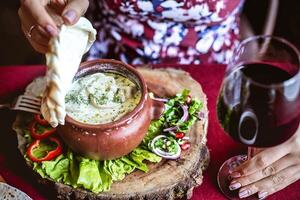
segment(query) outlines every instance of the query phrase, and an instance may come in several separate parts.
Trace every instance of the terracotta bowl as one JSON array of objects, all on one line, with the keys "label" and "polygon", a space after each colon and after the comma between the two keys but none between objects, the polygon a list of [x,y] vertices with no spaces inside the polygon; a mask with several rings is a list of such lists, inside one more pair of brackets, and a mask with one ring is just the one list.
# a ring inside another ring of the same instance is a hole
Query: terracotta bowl
[{"label": "terracotta bowl", "polygon": [[141,91],[141,99],[135,109],[114,122],[96,125],[79,122],[67,115],[65,121],[65,126],[58,126],[58,133],[67,145],[74,151],[86,157],[99,160],[106,160],[118,158],[129,153],[141,143],[147,131],[151,121],[152,113],[151,107],[152,103],[151,99],[149,98],[147,88],[144,79],[136,69],[128,65],[118,61],[112,60],[104,60],[95,60],[82,63],[74,79],[75,80],[81,77],[98,72],[113,72],[125,76],[137,84]]}]

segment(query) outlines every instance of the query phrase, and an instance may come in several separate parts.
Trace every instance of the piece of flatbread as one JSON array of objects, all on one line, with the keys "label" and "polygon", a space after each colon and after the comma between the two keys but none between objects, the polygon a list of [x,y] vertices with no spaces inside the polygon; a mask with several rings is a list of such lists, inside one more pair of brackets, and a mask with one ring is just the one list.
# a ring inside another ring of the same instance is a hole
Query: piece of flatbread
[{"label": "piece of flatbread", "polygon": [[2,182],[0,182],[0,199],[11,200],[32,200],[29,196],[20,190],[14,187]]},{"label": "piece of flatbread", "polygon": [[62,25],[59,35],[51,39],[49,43],[50,52],[46,53],[47,68],[46,79],[46,88],[43,95],[41,107],[41,112],[44,118],[55,128],[58,124],[64,124],[66,114],[65,107],[65,96],[72,83],[72,81],[79,67],[83,54],[87,52],[95,40],[96,36],[96,31],[90,22],[85,18],[81,17],[75,25],[69,26]]}]

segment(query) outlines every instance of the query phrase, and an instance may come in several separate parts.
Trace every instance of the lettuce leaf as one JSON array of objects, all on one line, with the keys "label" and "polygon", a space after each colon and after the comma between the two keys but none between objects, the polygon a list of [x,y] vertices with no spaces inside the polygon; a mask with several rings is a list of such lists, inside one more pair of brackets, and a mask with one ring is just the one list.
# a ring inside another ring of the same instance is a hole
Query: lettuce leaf
[{"label": "lettuce leaf", "polygon": [[[86,158],[79,156],[75,154],[70,150],[54,159],[50,161],[45,161],[41,163],[33,163],[33,169],[44,178],[47,178],[56,182],[61,182],[65,184],[70,185],[75,188],[80,187],[96,193],[107,191],[109,190],[113,181],[118,181],[124,179],[126,175],[132,173],[135,169],[139,169],[145,172],[149,170],[147,166],[144,162],[146,160],[153,162],[158,162],[162,159],[148,150],[138,147],[129,154],[118,159],[113,160],[99,161]],[[25,156],[26,160],[30,161],[26,155]]]},{"label": "lettuce leaf", "polygon": [[104,162],[99,162],[99,171],[101,178],[102,182],[101,187],[101,191],[106,191],[110,190],[111,184],[113,183],[112,176],[111,174],[106,171],[104,166]]},{"label": "lettuce leaf", "polygon": [[69,150],[67,153],[66,157],[67,157],[70,163],[69,166],[69,181],[70,181],[69,183],[65,182],[67,184],[71,185],[75,188],[77,188],[78,187],[77,182],[77,181],[79,174],[79,166],[77,161],[73,153]]},{"label": "lettuce leaf", "polygon": [[67,179],[69,167],[69,160],[62,155],[51,161],[46,161],[42,162],[42,168],[49,177],[53,179],[58,181],[65,180]]},{"label": "lettuce leaf", "polygon": [[125,162],[121,159],[117,159],[115,160],[108,160],[104,161],[104,169],[106,172],[110,174],[113,181],[123,180],[125,177],[125,175],[130,173],[136,168],[131,165]]},{"label": "lettuce leaf", "polygon": [[[42,178],[49,178],[44,170],[43,170],[41,165],[39,164],[41,163],[35,163],[34,161],[33,166],[33,170],[37,172]],[[27,160],[28,160],[26,157],[24,158]],[[30,160],[29,161],[30,163]]]},{"label": "lettuce leaf", "polygon": [[145,160],[147,160],[151,162],[160,162],[162,158],[153,153],[147,150],[145,150],[141,148],[137,148],[130,153],[130,157],[136,164],[136,168],[145,172],[148,172],[149,169],[145,163],[142,162]]},{"label": "lettuce leaf", "polygon": [[79,163],[79,173],[77,181],[77,185],[81,186],[84,188],[96,193],[103,191],[102,184],[103,184],[102,181],[99,169],[99,161],[89,159],[81,157],[78,157]]}]

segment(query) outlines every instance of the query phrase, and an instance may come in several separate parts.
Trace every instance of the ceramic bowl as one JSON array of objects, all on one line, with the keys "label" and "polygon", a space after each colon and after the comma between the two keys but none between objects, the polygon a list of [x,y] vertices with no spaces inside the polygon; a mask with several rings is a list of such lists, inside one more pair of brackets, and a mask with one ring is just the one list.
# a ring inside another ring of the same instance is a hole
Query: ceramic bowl
[{"label": "ceramic bowl", "polygon": [[99,160],[105,160],[116,159],[129,153],[139,145],[143,139],[147,131],[151,121],[152,116],[151,112],[152,102],[148,95],[146,84],[140,73],[133,67],[116,60],[110,60],[102,59],[82,63],[74,79],[74,80],[87,75],[99,72],[110,72],[122,75],[128,78],[136,84],[141,89],[141,98],[139,103],[133,110],[117,120],[106,124],[88,124],[80,122],[67,115],[65,119],[65,125],[58,127],[58,133],[66,144],[74,151],[86,157]]}]

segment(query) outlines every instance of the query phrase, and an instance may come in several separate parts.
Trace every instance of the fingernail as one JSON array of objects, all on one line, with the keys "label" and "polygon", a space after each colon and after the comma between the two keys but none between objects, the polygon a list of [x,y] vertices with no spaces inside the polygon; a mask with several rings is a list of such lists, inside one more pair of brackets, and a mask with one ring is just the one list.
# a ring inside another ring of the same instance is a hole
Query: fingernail
[{"label": "fingernail", "polygon": [[251,191],[247,189],[243,190],[240,190],[239,192],[239,196],[240,198],[244,198],[250,196],[251,195]]},{"label": "fingernail", "polygon": [[231,183],[229,187],[230,190],[234,190],[240,188],[241,186],[242,185],[238,182],[233,182],[235,183]]},{"label": "fingernail", "polygon": [[69,22],[67,23],[73,23],[77,16],[76,12],[73,10],[69,10],[64,14],[64,18]]},{"label": "fingernail", "polygon": [[46,31],[52,36],[56,36],[58,33],[56,29],[52,26],[51,25],[47,25],[46,27]]},{"label": "fingernail", "polygon": [[268,194],[268,192],[258,192],[258,197],[260,200],[266,198]]},{"label": "fingernail", "polygon": [[237,172],[234,172],[230,174],[230,177],[233,178],[237,178],[241,177],[241,174]]}]

